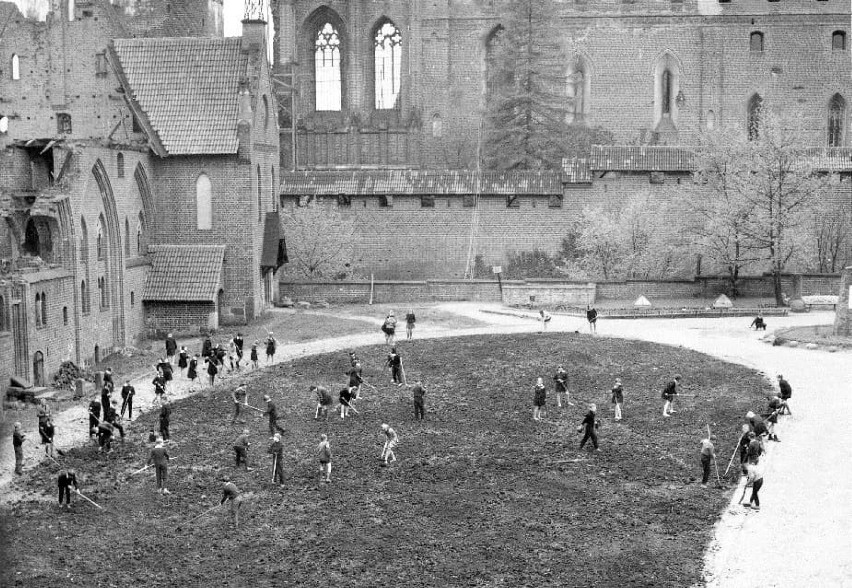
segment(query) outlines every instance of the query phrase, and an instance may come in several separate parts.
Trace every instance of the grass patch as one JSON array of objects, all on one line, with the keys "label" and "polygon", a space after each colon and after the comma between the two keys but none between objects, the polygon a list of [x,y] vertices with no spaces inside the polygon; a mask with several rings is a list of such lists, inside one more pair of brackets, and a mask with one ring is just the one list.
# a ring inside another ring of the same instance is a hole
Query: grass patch
[{"label": "grass patch", "polygon": [[779,330],[775,335],[776,340],[789,341],[798,341],[801,343],[813,343],[824,346],[834,346],[848,348],[852,348],[852,337],[839,336],[834,334],[834,325],[823,325],[795,327]]},{"label": "grass patch", "polygon": [[[252,472],[234,471],[231,445],[238,431],[229,424],[231,406],[226,389],[177,402],[172,418],[173,455],[182,457],[170,471],[172,496],[158,497],[150,471],[126,481],[125,475],[144,464],[148,449],[134,442],[107,459],[90,447],[73,450],[67,460],[83,474],[83,492],[108,508],[103,514],[79,503],[71,513],[57,514],[55,505],[23,503],[7,508],[3,541],[13,560],[1,585],[52,586],[72,576],[93,587],[118,581],[131,585],[220,586],[621,586],[683,587],[698,582],[710,529],[727,503],[729,494],[699,487],[698,443],[709,423],[720,438],[717,446],[722,470],[737,441],[742,414],[761,405],[770,385],[756,372],[687,350],[641,342],[567,334],[470,337],[405,342],[401,349],[410,380],[422,374],[427,388],[427,421],[414,423],[409,390],[390,385],[382,371],[383,347],[361,348],[367,379],[377,386],[358,407],[362,414],[346,421],[316,422],[308,385],[321,382],[337,393],[348,361],[345,353],[328,354],[282,364],[254,376],[247,382],[253,403],[261,392],[273,391],[286,428],[286,487],[272,487],[266,448],[269,437],[264,419],[250,414]],[[545,423],[531,421],[533,387],[537,375],[549,380],[559,362],[567,367],[575,406],[557,410],[550,395]],[[244,505],[242,529],[233,531],[220,511],[176,533],[178,524],[218,502],[225,473],[254,497]],[[601,454],[578,450],[577,428],[588,401],[599,405]],[[322,432],[328,432],[334,453],[333,484],[319,486],[314,449]],[[401,436],[397,465],[380,468],[380,423],[390,422]],[[673,373],[683,374],[685,387],[673,418],[662,419],[660,390]],[[608,391],[616,375],[625,383],[625,421],[613,422]],[[22,483],[53,494],[58,466],[44,466]],[[137,437],[156,421],[149,413],[133,426]]]}]

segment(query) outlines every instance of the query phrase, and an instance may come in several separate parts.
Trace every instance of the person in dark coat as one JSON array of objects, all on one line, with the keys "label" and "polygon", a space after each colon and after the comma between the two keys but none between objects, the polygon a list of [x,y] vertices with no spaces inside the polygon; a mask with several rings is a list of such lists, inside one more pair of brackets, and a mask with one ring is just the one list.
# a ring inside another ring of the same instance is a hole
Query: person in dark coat
[{"label": "person in dark coat", "polygon": [[113,377],[113,373],[111,368],[106,368],[106,369],[103,375],[103,383],[104,387],[109,387],[111,393],[115,388]]},{"label": "person in dark coat", "polygon": [[354,397],[354,393],[352,388],[346,387],[341,389],[339,393],[340,415],[342,419],[349,415],[351,404]]},{"label": "person in dark coat", "polygon": [[792,395],[792,389],[789,383],[784,378],[780,373],[778,376],[780,398],[784,403],[783,411],[779,414],[786,414],[790,415],[792,414],[789,408],[789,401]]},{"label": "person in dark coat", "polygon": [[186,347],[182,346],[179,353],[178,362],[178,366],[182,376],[184,371],[188,367],[188,363],[189,355]]},{"label": "person in dark coat", "polygon": [[615,415],[614,420],[619,421],[622,419],[622,411],[624,400],[624,392],[622,383],[620,378],[616,378],[615,384],[612,389],[612,403],[614,406]]},{"label": "person in dark coat", "polygon": [[321,417],[328,421],[329,409],[332,407],[333,401],[331,396],[327,389],[323,386],[311,386],[309,391],[314,393],[317,401],[317,407],[315,413],[315,420]]},{"label": "person in dark coat", "polygon": [[135,394],[135,389],[131,384],[129,378],[125,383],[121,390],[122,403],[120,415],[123,419],[126,409],[128,413],[128,419],[132,421],[132,416],[133,398]]},{"label": "person in dark coat", "polygon": [[155,466],[156,477],[158,493],[166,495],[171,493],[167,490],[167,486],[169,454],[163,444],[162,440],[158,440],[155,446],[151,451],[147,464]]},{"label": "person in dark coat", "polygon": [[198,366],[199,356],[197,353],[189,362],[187,374],[188,379],[193,382],[199,377],[197,372]]},{"label": "person in dark coat", "polygon": [[663,416],[665,417],[669,417],[676,412],[673,408],[673,403],[676,396],[678,396],[678,390],[681,380],[681,375],[675,375],[672,381],[668,382],[662,393],[662,398],[664,399]]},{"label": "person in dark coat", "polygon": [[273,361],[277,346],[277,342],[272,332],[269,332],[266,341],[266,359],[268,365]]},{"label": "person in dark coat", "polygon": [[152,405],[161,406],[164,401],[166,389],[166,386],[164,378],[159,371],[155,377],[152,381],[154,387],[154,391],[155,397]]},{"label": "person in dark coat", "polygon": [[215,378],[218,372],[218,368],[215,359],[212,357],[208,357],[207,362],[207,371],[209,379],[209,383],[212,388],[215,382]]},{"label": "person in dark coat", "polygon": [[417,380],[413,388],[413,396],[415,420],[424,420],[425,416],[424,396],[426,392],[420,380]]},{"label": "person in dark coat", "polygon": [[581,451],[584,447],[586,442],[591,438],[595,451],[600,451],[598,444],[598,440],[596,430],[599,424],[596,418],[596,404],[589,404],[589,410],[578,428],[578,432],[584,431],[584,435],[581,441],[580,446]]},{"label": "person in dark coat", "polygon": [[62,509],[64,501],[65,508],[71,508],[71,494],[70,490],[73,485],[76,494],[79,494],[79,485],[76,477],[76,473],[74,469],[69,469],[66,471],[61,471],[57,480],[59,496],[59,505]]},{"label": "person in dark coat", "polygon": [[54,451],[54,444],[55,428],[50,417],[49,417],[43,422],[39,424],[39,432],[42,444],[45,448],[45,455],[51,458],[55,458]]},{"label": "person in dark coat", "polygon": [[413,330],[415,326],[416,321],[416,317],[413,309],[408,311],[405,318],[406,324],[406,329],[407,339],[412,339],[413,335]]},{"label": "person in dark coat", "polygon": [[251,348],[250,355],[250,359],[253,369],[258,369],[259,367],[258,347],[259,343],[258,341],[255,341]]},{"label": "person in dark coat", "polygon": [[168,364],[173,364],[175,355],[177,350],[177,344],[172,334],[173,333],[169,333],[165,340],[165,350]]},{"label": "person in dark coat", "polygon": [[766,324],[760,312],[757,315],[750,325],[750,328],[754,328],[756,330],[766,330]]},{"label": "person in dark coat", "polygon": [[390,367],[392,375],[391,383],[401,386],[403,385],[402,370],[402,360],[395,347],[393,347],[387,356],[386,367]]},{"label": "person in dark coat", "polygon": [[13,446],[15,458],[15,474],[20,475],[22,474],[23,455],[23,451],[22,447],[26,437],[22,430],[22,426],[20,422],[16,422],[13,426]]},{"label": "person in dark coat", "polygon": [[281,437],[279,433],[275,433],[273,440],[268,449],[267,453],[272,456],[272,479],[273,483],[277,483],[282,486],[284,485],[283,462],[283,446],[281,442]]},{"label": "person in dark coat", "polygon": [[561,398],[564,393],[566,400],[567,404],[571,405],[569,392],[567,385],[567,373],[563,366],[559,365],[553,378],[555,385],[555,389],[557,405],[560,409],[562,406],[562,402]]},{"label": "person in dark coat", "polygon": [[263,414],[269,418],[269,432],[272,436],[277,433],[283,433],[286,431],[277,424],[278,416],[277,407],[269,396],[267,395],[263,397],[267,407]]},{"label": "person in dark coat", "polygon": [[106,415],[107,409],[111,404],[111,397],[112,389],[105,384],[102,388],[101,395],[101,404],[102,410],[104,415]]},{"label": "person in dark coat", "polygon": [[587,305],[587,310],[586,314],[590,329],[590,332],[596,332],[596,323],[598,316],[597,310],[589,305]]},{"label": "person in dark coat", "polygon": [[202,346],[202,350],[201,355],[202,357],[207,358],[212,354],[213,349],[213,345],[210,337],[206,336]]},{"label": "person in dark coat", "polygon": [[89,421],[89,427],[90,437],[97,435],[97,428],[100,421],[101,413],[101,403],[97,398],[93,398],[90,402],[88,407]]},{"label": "person in dark coat", "polygon": [[250,429],[244,429],[239,437],[235,441],[233,447],[235,454],[235,467],[239,467],[241,464],[245,465],[246,471],[250,471],[247,462],[247,454],[250,444],[249,439]]},{"label": "person in dark coat", "polygon": [[170,441],[170,436],[169,430],[170,424],[170,418],[172,410],[170,402],[166,401],[163,404],[160,410],[159,419],[159,429],[161,437],[165,441]]}]

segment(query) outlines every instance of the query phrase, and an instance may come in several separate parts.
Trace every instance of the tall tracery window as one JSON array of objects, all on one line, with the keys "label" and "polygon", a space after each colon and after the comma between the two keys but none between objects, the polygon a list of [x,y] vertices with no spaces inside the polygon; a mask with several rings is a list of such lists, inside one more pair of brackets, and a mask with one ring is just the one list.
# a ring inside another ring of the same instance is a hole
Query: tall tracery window
[{"label": "tall tracery window", "polygon": [[136,249],[137,255],[143,255],[147,252],[147,248],[144,237],[145,225],[144,213],[141,210],[138,215],[138,219],[136,229]]},{"label": "tall tracery window", "polygon": [[41,322],[42,326],[46,326],[48,322],[48,314],[47,297],[45,292],[41,292]]},{"label": "tall tracery window", "polygon": [[577,61],[570,66],[568,71],[567,82],[567,122],[570,124],[578,124],[584,122],[586,112],[587,100],[586,92],[587,84],[587,74],[585,65],[581,61]]},{"label": "tall tracery window", "polygon": [[846,117],[846,102],[841,95],[835,94],[832,98],[829,104],[828,125],[828,147],[842,147],[844,144],[844,129]]},{"label": "tall tracery window", "polygon": [[83,263],[88,263],[89,252],[88,245],[88,237],[87,226],[85,218],[81,217],[81,226],[80,249],[80,258]]},{"label": "tall tracery window", "polygon": [[96,250],[97,260],[100,261],[104,260],[105,250],[104,244],[103,221],[103,216],[101,215],[98,220],[96,231]]},{"label": "tall tracery window", "polygon": [[118,153],[116,157],[117,177],[122,179],[125,175],[124,163],[124,156],[122,153]]},{"label": "tall tracery window", "polygon": [[761,113],[763,106],[763,99],[759,94],[755,94],[749,101],[747,111],[747,130],[749,140],[759,139],[761,119]]},{"label": "tall tracery window", "polygon": [[212,207],[212,188],[210,178],[203,173],[197,177],[196,186],[197,225],[198,230],[212,230],[212,218],[213,214]]},{"label": "tall tracery window", "polygon": [[327,22],[320,27],[315,40],[315,52],[314,56],[315,74],[315,110],[320,111],[341,111],[342,105],[341,39],[338,31],[331,23]]},{"label": "tall tracery window", "polygon": [[670,115],[672,111],[673,89],[673,77],[670,70],[667,69],[663,71],[661,81],[661,106],[663,115]]},{"label": "tall tracery window", "polygon": [[125,221],[125,236],[124,243],[125,249],[124,254],[125,252],[125,257],[130,257],[131,253],[131,245],[130,247],[131,239],[129,220],[126,216]]},{"label": "tall tracery window", "polygon": [[36,327],[41,327],[42,324],[41,315],[42,308],[41,303],[41,296],[38,292],[35,294],[34,311],[35,323]]},{"label": "tall tracery window", "polygon": [[20,60],[18,54],[13,54],[11,57],[11,80],[20,80]]},{"label": "tall tracery window", "polygon": [[84,314],[90,313],[90,304],[89,291],[88,286],[86,280],[82,280],[80,288],[81,312]]},{"label": "tall tracery window", "polygon": [[401,84],[402,52],[402,35],[395,25],[388,20],[378,28],[374,40],[374,68],[375,108],[379,110],[398,109]]},{"label": "tall tracery window", "polygon": [[257,190],[258,212],[258,221],[262,221],[262,213],[263,209],[262,202],[262,180],[261,169],[258,164],[256,168],[257,182]]}]

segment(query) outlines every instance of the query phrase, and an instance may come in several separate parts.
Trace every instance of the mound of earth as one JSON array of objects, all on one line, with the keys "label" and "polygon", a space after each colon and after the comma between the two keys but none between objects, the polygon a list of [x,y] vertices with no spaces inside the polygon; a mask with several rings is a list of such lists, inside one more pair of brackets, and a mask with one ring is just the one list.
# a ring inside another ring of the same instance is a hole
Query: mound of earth
[{"label": "mound of earth", "polygon": [[[6,557],[0,577],[2,586],[107,585],[162,586],[559,586],[688,586],[700,580],[703,550],[714,522],[730,498],[724,491],[700,488],[698,450],[709,423],[719,438],[717,445],[722,471],[738,438],[742,414],[761,405],[769,386],[756,372],[686,350],[634,341],[556,334],[472,337],[399,343],[409,384],[422,376],[426,390],[427,421],[414,422],[409,388],[393,386],[383,369],[384,347],[359,349],[368,383],[356,416],[343,420],[333,414],[328,421],[313,421],[315,402],[307,387],[321,382],[335,395],[345,382],[346,353],[322,355],[283,364],[248,380],[250,403],[260,407],[262,393],[274,395],[285,427],[286,485],[282,488],[271,484],[267,422],[251,410],[245,425],[232,426],[230,391],[222,389],[176,403],[172,418],[170,497],[156,494],[152,471],[127,477],[145,464],[149,452],[142,435],[156,426],[156,415],[148,414],[135,423],[126,444],[107,457],[92,447],[74,449],[63,462],[79,469],[83,492],[106,508],[99,512],[78,499],[70,512],[59,512],[54,500],[57,465],[45,465],[21,482],[29,490],[54,502],[34,499],[4,509],[1,528]],[[244,504],[241,527],[234,531],[223,509],[186,526],[184,522],[218,503],[225,475],[250,496]],[[589,401],[599,406],[601,452],[579,451],[577,428]],[[660,390],[675,372],[683,375],[684,389],[672,418],[662,419]],[[320,485],[315,449],[323,432],[328,433],[334,456],[331,484]],[[399,433],[398,462],[385,469],[380,462],[382,422],[390,423]],[[555,407],[551,377],[559,363],[567,368],[574,406]],[[232,443],[244,426],[251,428],[250,472],[234,469]],[[532,421],[533,384],[539,375],[547,381],[549,397],[545,422]],[[613,422],[609,390],[617,376],[625,386],[624,421]]]}]

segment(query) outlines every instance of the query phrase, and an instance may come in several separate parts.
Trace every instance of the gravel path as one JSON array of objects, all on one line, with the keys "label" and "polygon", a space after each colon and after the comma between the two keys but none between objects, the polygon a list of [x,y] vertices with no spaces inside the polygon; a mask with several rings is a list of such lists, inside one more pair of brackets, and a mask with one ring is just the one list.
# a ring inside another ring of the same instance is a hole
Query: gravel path
[{"label": "gravel path", "polygon": [[[741,488],[733,492],[730,505],[717,523],[705,557],[705,579],[708,587],[800,587],[805,586],[852,587],[852,489],[852,430],[846,397],[852,377],[852,353],[774,347],[759,340],[763,334],[747,329],[748,319],[689,319],[599,320],[598,336],[615,336],[683,346],[762,371],[773,380],[781,372],[793,385],[792,416],[784,419],[776,430],[782,442],[770,444],[760,513],[737,506]],[[448,303],[441,309],[491,323],[488,327],[456,330],[417,325],[416,338],[429,338],[476,334],[538,331],[533,314],[514,310],[511,315],[480,312],[482,308],[501,312],[502,306],[477,303]],[[382,343],[383,335],[377,332],[280,346],[274,359],[276,363],[314,354]],[[87,442],[85,405],[56,414],[58,448],[66,448]],[[11,442],[0,447],[0,494],[5,502],[20,498],[9,483],[13,466]],[[834,313],[823,312],[770,319],[770,328],[831,323]],[[549,330],[588,332],[585,319],[555,315]],[[134,380],[138,408],[148,409],[153,399],[149,375]],[[27,428],[26,461],[33,468],[42,453],[33,424]],[[171,392],[171,398],[181,398],[198,391],[178,375]]]}]

